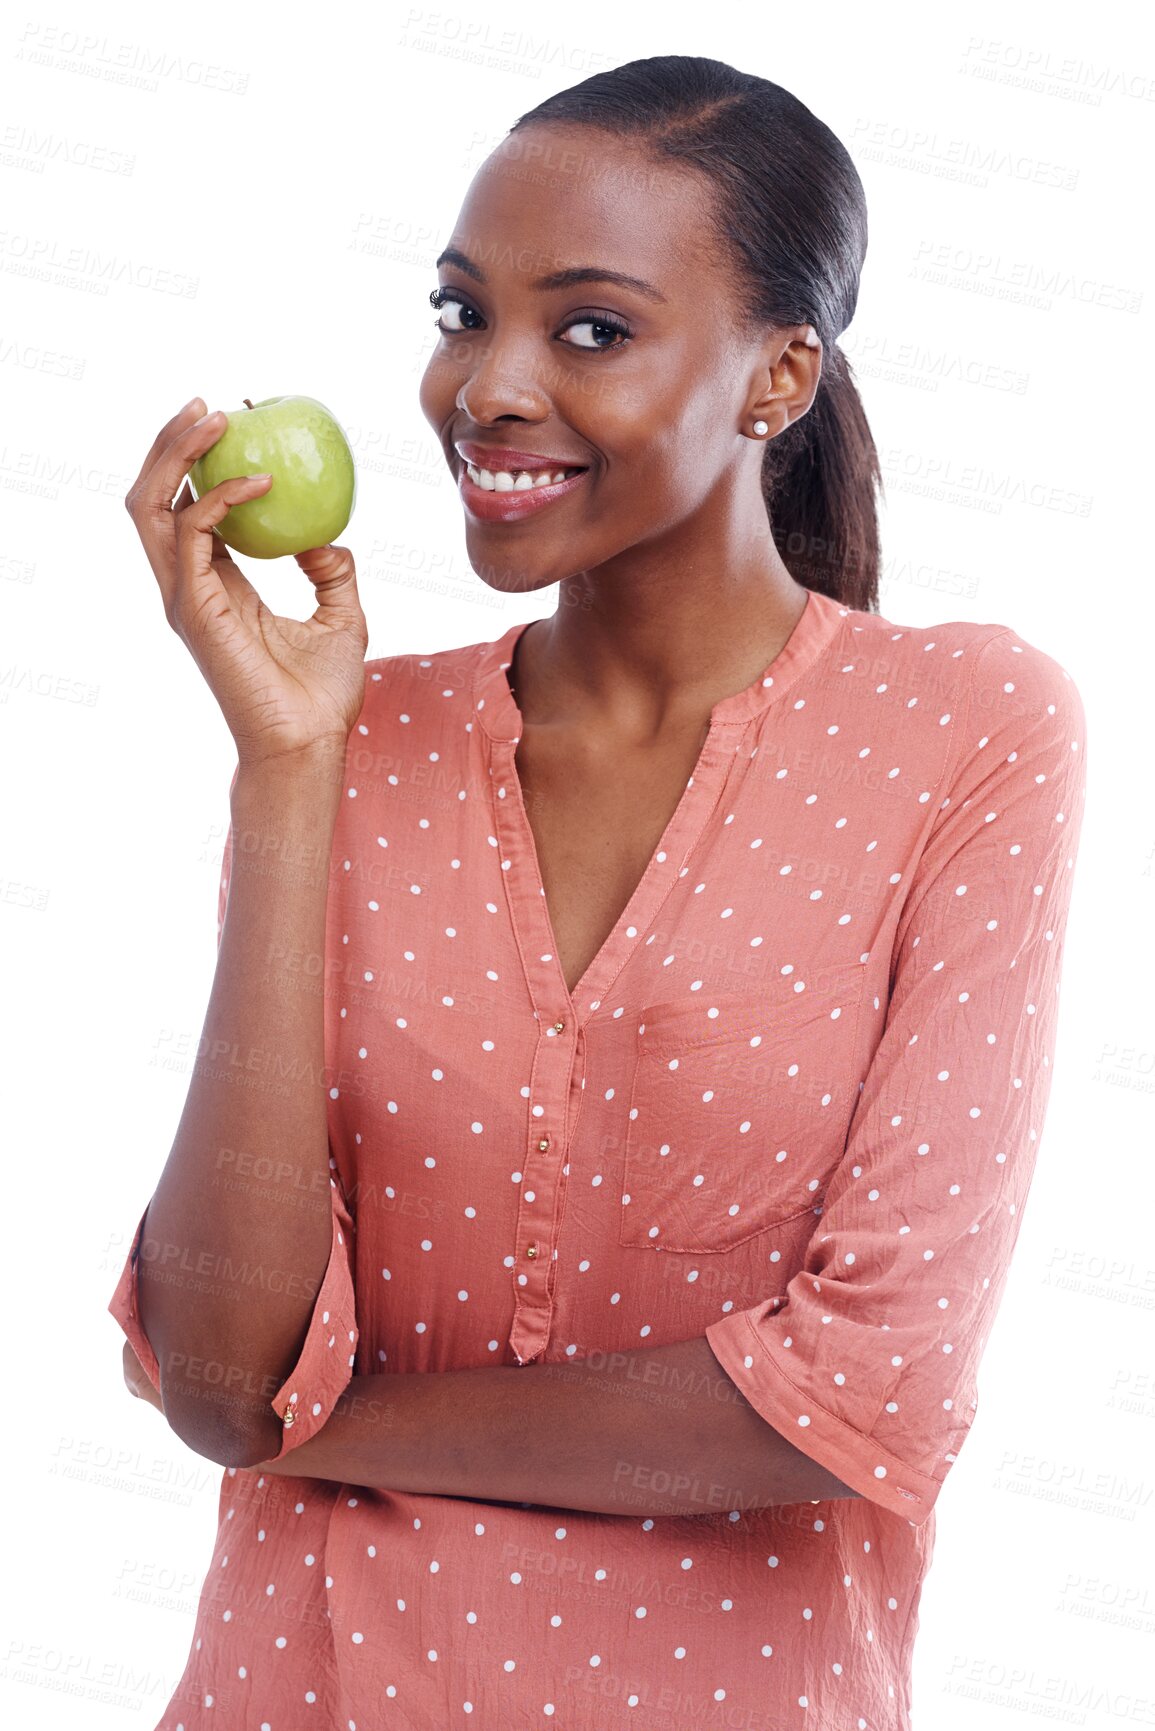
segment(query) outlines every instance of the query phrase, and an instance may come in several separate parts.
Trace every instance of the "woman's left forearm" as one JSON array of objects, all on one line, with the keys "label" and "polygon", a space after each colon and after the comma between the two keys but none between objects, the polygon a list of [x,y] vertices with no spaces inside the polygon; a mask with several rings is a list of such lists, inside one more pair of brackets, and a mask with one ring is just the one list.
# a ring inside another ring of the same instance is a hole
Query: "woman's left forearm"
[{"label": "woman's left forearm", "polygon": [[598,1354],[594,1360],[436,1372],[355,1376],[322,1431],[279,1459],[245,1470],[327,1479],[400,1491],[529,1504],[609,1514],[651,1516],[701,1514],[857,1494],[774,1430],[745,1400],[702,1337],[638,1353]]}]

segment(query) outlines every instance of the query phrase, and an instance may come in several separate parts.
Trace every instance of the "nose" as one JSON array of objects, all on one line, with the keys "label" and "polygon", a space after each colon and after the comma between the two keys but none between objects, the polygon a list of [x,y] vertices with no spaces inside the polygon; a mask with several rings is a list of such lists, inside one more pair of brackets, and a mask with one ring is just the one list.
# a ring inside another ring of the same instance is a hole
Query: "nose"
[{"label": "nose", "polygon": [[523,348],[517,355],[510,344],[492,344],[471,354],[468,375],[457,390],[456,405],[462,414],[478,426],[507,418],[535,421],[545,420],[551,412],[548,395]]},{"label": "nose", "polygon": [[487,373],[484,377],[475,374],[457,393],[456,403],[463,416],[479,426],[509,418],[533,422],[546,420],[549,410],[540,392],[524,386],[518,386],[508,379],[498,379]]}]

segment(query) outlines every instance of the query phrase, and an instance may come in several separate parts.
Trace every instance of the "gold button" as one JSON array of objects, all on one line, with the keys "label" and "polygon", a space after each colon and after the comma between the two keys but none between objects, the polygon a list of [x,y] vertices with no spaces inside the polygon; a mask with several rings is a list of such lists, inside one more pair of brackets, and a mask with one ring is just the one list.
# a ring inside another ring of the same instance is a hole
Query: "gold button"
[{"label": "gold button", "polygon": [[295,1422],[295,1409],[290,1405],[285,1408],[283,1415],[283,1424],[285,1428],[290,1428]]},{"label": "gold button", "polygon": [[554,1031],[558,1033],[564,1030],[565,1026],[564,1020],[559,1020],[554,1025]]},{"label": "gold button", "polygon": [[529,1258],[535,1258],[537,1255],[537,1251],[536,1246],[531,1244],[526,1250],[526,1256]]},{"label": "gold button", "polygon": [[538,1146],[538,1150],[543,1152],[548,1150],[550,1143],[550,1138],[546,1136],[539,1140]]}]

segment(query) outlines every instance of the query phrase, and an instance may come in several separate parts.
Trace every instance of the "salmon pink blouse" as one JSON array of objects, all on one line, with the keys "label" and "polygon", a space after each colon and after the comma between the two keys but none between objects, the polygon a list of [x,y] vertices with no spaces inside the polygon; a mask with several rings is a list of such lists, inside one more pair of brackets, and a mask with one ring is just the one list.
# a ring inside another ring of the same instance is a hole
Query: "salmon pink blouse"
[{"label": "salmon pink blouse", "polygon": [[[602,1514],[222,1469],[218,1527],[183,1677],[156,1731],[509,1731],[687,1731],[909,1731],[911,1659],[939,1492],[975,1418],[977,1370],[997,1312],[1038,1153],[1053,1071],[1064,937],[1084,800],[1085,715],[1076,685],[1058,662],[1001,623],[901,626],[813,592],[787,644],[759,678],[715,705],[697,765],[631,899],[572,995],[564,982],[514,759],[522,720],[506,676],[523,623],[488,642],[369,661],[363,710],[350,735],[327,901],[325,1023],[333,1228],[331,1256],[298,1361],[275,1396],[284,1457],[322,1427],[352,1375],[591,1360],[705,1336],[722,1368],[764,1421],[858,1492],[858,1497],[750,1508],[723,1481],[691,1490],[700,1515],[649,1517],[647,1495],[668,1489],[660,1460],[622,1464],[620,1514]],[[155,1384],[157,1364],[136,1313],[140,1225],[110,1307]],[[224,921],[232,843],[230,828],[219,890]]]}]

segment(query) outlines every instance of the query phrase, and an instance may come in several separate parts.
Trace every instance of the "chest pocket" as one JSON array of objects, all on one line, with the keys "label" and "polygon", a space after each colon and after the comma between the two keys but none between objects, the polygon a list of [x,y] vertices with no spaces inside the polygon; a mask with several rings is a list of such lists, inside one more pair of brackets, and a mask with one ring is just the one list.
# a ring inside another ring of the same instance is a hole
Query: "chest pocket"
[{"label": "chest pocket", "polygon": [[639,1027],[626,1130],[620,1244],[628,1247],[700,1252],[725,1251],[816,1206],[841,1159],[858,1090],[853,1068],[865,964],[853,961],[806,976],[802,970],[741,993],[708,993],[649,1006]]}]

